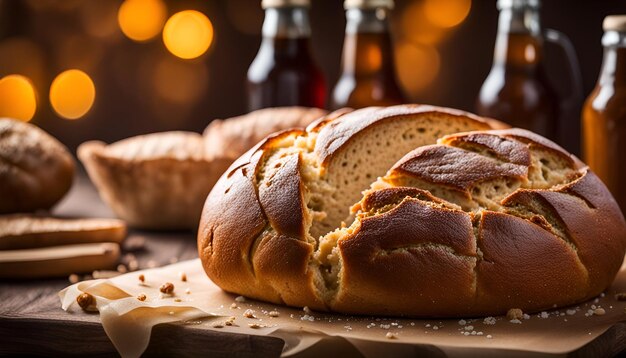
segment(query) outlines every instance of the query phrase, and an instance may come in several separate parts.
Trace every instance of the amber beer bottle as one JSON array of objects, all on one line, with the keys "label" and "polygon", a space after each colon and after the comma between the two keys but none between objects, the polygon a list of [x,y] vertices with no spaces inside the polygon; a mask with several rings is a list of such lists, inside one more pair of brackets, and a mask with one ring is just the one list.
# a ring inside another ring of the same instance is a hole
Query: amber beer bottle
[{"label": "amber beer bottle", "polygon": [[388,21],[389,12],[394,6],[393,0],[346,0],[344,4],[347,19],[341,66],[341,75],[332,93],[331,108],[336,109],[343,107],[359,108],[377,105],[384,106],[405,103],[406,101],[400,86],[397,81],[394,61],[393,50]]},{"label": "amber beer bottle", "polygon": [[[477,112],[482,115],[500,119],[515,127],[528,129],[552,139],[557,139],[558,124],[562,101],[551,85],[544,66],[544,36],[540,24],[538,0],[499,0],[497,4],[499,11],[498,27],[492,68],[480,90],[477,106]],[[582,92],[578,66],[573,48],[567,39],[561,34],[553,30],[549,30],[545,34],[564,49],[569,61],[577,94],[582,100]]]},{"label": "amber beer bottle", "polygon": [[582,136],[584,160],[597,175],[602,179],[614,196],[621,208],[622,212],[626,212],[626,45],[626,15],[619,16],[609,16],[605,18],[603,25],[605,33],[602,39],[604,50],[603,61],[597,85],[591,93],[583,106],[582,119]]},{"label": "amber beer bottle", "polygon": [[302,106],[323,108],[325,104],[326,90],[324,77],[314,60],[310,46],[310,40],[311,32],[308,11],[310,4],[309,0],[262,0],[262,6],[265,10],[265,17],[262,29],[263,38],[258,52],[248,70],[247,77],[248,105],[250,111],[268,107],[293,106]]}]

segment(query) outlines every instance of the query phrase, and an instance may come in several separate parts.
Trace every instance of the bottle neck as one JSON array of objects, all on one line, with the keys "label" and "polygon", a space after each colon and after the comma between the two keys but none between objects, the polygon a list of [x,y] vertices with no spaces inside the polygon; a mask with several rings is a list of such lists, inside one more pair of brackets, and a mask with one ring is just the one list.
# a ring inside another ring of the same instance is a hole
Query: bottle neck
[{"label": "bottle neck", "polygon": [[541,33],[541,28],[538,8],[532,7],[507,7],[501,9],[499,14],[498,27],[494,56],[494,66],[502,66],[513,69],[518,68],[527,70],[537,68],[542,58],[542,53],[543,39]]},{"label": "bottle neck", "polygon": [[342,73],[345,74],[361,76],[370,76],[382,72],[388,72],[393,73],[394,69],[393,56],[393,51],[389,29],[388,21],[389,11],[383,8],[371,9],[350,8],[346,12],[347,19],[343,52],[342,61]]},{"label": "bottle neck", "polygon": [[611,31],[607,31],[602,38],[602,43],[604,47],[604,55],[599,80],[599,85],[616,85],[626,86],[626,33]]},{"label": "bottle neck", "polygon": [[279,8],[267,8],[265,11],[265,16],[262,28],[262,32],[263,38],[287,38],[291,39],[306,38],[310,38],[311,32],[309,19],[308,8],[304,7],[281,7]]}]

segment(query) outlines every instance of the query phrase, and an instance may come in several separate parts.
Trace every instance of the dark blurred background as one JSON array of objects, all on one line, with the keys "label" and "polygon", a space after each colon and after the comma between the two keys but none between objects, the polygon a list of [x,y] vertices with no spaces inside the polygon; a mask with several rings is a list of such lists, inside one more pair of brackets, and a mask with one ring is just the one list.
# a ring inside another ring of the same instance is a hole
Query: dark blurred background
[{"label": "dark blurred background", "polygon": [[[246,111],[245,79],[247,69],[258,49],[263,15],[259,0],[151,0],[157,3],[142,11],[131,11],[118,20],[122,0],[0,0],[0,78],[12,74],[23,75],[32,85],[36,98],[36,109],[30,121],[49,131],[72,149],[83,141],[97,139],[108,142],[143,133],[179,129],[201,131],[213,119],[239,115]],[[416,102],[447,106],[473,111],[477,93],[491,66],[498,14],[494,0],[396,0],[392,23],[399,77],[409,97]],[[595,1],[547,0],[542,3],[542,25],[565,33],[573,42],[580,62],[586,96],[595,85],[602,58],[602,19],[609,14],[626,13],[626,2],[613,0]],[[313,0],[311,11],[314,55],[325,73],[329,87],[333,86],[339,73],[345,18],[341,0]],[[213,28],[213,37],[208,51],[196,59],[186,60],[176,56],[165,47],[161,30],[167,18],[182,10],[196,10],[207,16]],[[56,76],[68,69],[80,69],[92,79],[95,89],[95,99],[91,108],[89,98],[81,100],[81,81],[64,81],[51,101],[51,85]],[[555,86],[565,93],[571,87],[563,54],[549,44],[546,50],[547,66]],[[156,28],[152,38],[144,41],[133,41],[126,33],[147,23]],[[88,112],[73,121],[63,118],[63,106],[89,108]],[[0,98],[0,115],[7,115],[5,107],[33,106],[26,100],[22,102],[11,97],[9,105]],[[16,90],[6,81],[0,84],[0,96],[7,93],[15,96],[28,90]],[[574,126],[579,119],[577,113],[566,119]],[[59,102],[56,112],[50,103]]]}]

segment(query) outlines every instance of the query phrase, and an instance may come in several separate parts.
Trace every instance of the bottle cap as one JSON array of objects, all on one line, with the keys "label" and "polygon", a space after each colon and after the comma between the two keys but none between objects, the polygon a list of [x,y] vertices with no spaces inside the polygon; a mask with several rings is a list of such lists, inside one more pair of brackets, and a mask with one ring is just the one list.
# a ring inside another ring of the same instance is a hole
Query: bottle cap
[{"label": "bottle cap", "polygon": [[497,9],[505,9],[509,8],[518,9],[528,8],[537,9],[540,7],[540,0],[497,0]]},{"label": "bottle cap", "polygon": [[395,4],[393,0],[344,0],[344,9],[357,8],[365,9],[382,8],[393,9]]},{"label": "bottle cap", "polygon": [[626,32],[626,15],[610,15],[605,18],[603,22],[603,31],[611,31]]},{"label": "bottle cap", "polygon": [[271,8],[292,7],[310,7],[310,0],[262,0],[261,5],[263,9]]}]

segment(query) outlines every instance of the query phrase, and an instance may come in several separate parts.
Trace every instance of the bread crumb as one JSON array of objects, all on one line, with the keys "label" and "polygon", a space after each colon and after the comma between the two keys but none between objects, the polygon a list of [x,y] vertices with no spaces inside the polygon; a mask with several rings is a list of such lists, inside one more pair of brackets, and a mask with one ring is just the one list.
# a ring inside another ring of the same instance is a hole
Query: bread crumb
[{"label": "bread crumb", "polygon": [[68,278],[69,282],[73,284],[77,283],[80,280],[78,275],[76,274],[70,274]]},{"label": "bread crumb", "polygon": [[140,274],[138,277],[139,280],[142,284],[145,283],[145,278],[144,274]]},{"label": "bread crumb", "polygon": [[182,302],[182,299],[177,297],[175,299],[174,297],[174,302]]},{"label": "bread crumb", "polygon": [[311,314],[312,312],[312,311],[308,306],[304,306],[303,309],[304,312],[308,314]]},{"label": "bread crumb", "polygon": [[523,315],[523,319],[526,320],[530,319],[530,315],[529,315],[525,313]]},{"label": "bread crumb", "polygon": [[386,333],[386,338],[389,339],[397,339],[397,333],[389,332]]},{"label": "bread crumb", "polygon": [[186,288],[185,293],[187,294],[191,294],[191,292],[190,288]]},{"label": "bread crumb", "polygon": [[545,311],[544,311],[540,313],[539,317],[543,319],[545,319],[549,318],[549,314]]},{"label": "bread crumb", "polygon": [[171,295],[174,291],[174,286],[172,283],[168,282],[166,282],[159,288],[160,292],[166,294]]},{"label": "bread crumb", "polygon": [[224,326],[224,325],[220,323],[216,323],[211,326],[214,328],[223,328]]},{"label": "bread crumb", "polygon": [[270,311],[269,314],[270,317],[278,317],[280,315],[278,311]]},{"label": "bread crumb", "polygon": [[438,330],[439,328],[439,327],[435,325],[435,326],[432,327],[433,330]]},{"label": "bread crumb", "polygon": [[235,301],[241,303],[246,302],[246,298],[243,296],[239,296],[235,298]]},{"label": "bread crumb", "polygon": [[117,271],[120,273],[126,273],[128,272],[127,267],[123,264],[119,264],[117,267]]},{"label": "bread crumb", "polygon": [[606,313],[605,309],[600,307],[594,310],[594,314],[597,315],[602,316],[600,315],[605,315]]},{"label": "bread crumb", "polygon": [[512,308],[510,309],[509,309],[506,315],[506,316],[509,321],[516,320],[521,320],[523,317],[523,312],[521,309],[517,308]]},{"label": "bread crumb", "polygon": [[495,325],[496,323],[496,318],[491,316],[488,316],[490,317],[486,317],[483,321],[483,324],[488,325]]},{"label": "bread crumb", "polygon": [[486,337],[487,339],[491,339],[494,337],[491,335],[487,335]]},{"label": "bread crumb", "polygon": [[236,317],[232,316],[230,317],[225,321],[225,325],[228,326],[230,326],[234,325],[234,320],[235,322]]},{"label": "bread crumb", "polygon": [[255,311],[251,309],[246,309],[248,310],[244,311],[243,316],[247,318],[256,318],[255,313]]},{"label": "bread crumb", "polygon": [[187,278],[186,273],[182,272],[180,272],[180,279],[182,282],[186,282],[187,280]]},{"label": "bread crumb", "polygon": [[467,321],[463,319],[462,319],[458,321],[459,325],[466,325],[467,323]]},{"label": "bread crumb", "polygon": [[571,315],[570,316],[575,314],[576,312],[576,310],[574,309],[567,309],[566,312],[567,315]]},{"label": "bread crumb", "polygon": [[466,331],[470,331],[474,329],[475,328],[471,325],[467,325],[469,326],[465,326],[464,328]]},{"label": "bread crumb", "polygon": [[239,308],[237,304],[233,302],[230,307],[231,309],[235,309]]},{"label": "bread crumb", "polygon": [[140,301],[145,301],[147,297],[145,294],[142,293],[138,295],[137,298]]},{"label": "bread crumb", "polygon": [[521,320],[517,319],[513,319],[508,322],[515,324],[520,324],[522,323]]},{"label": "bread crumb", "polygon": [[97,311],[97,309],[95,305],[96,304],[96,300],[95,299],[91,294],[84,292],[77,296],[76,300],[79,306],[85,311]]}]

